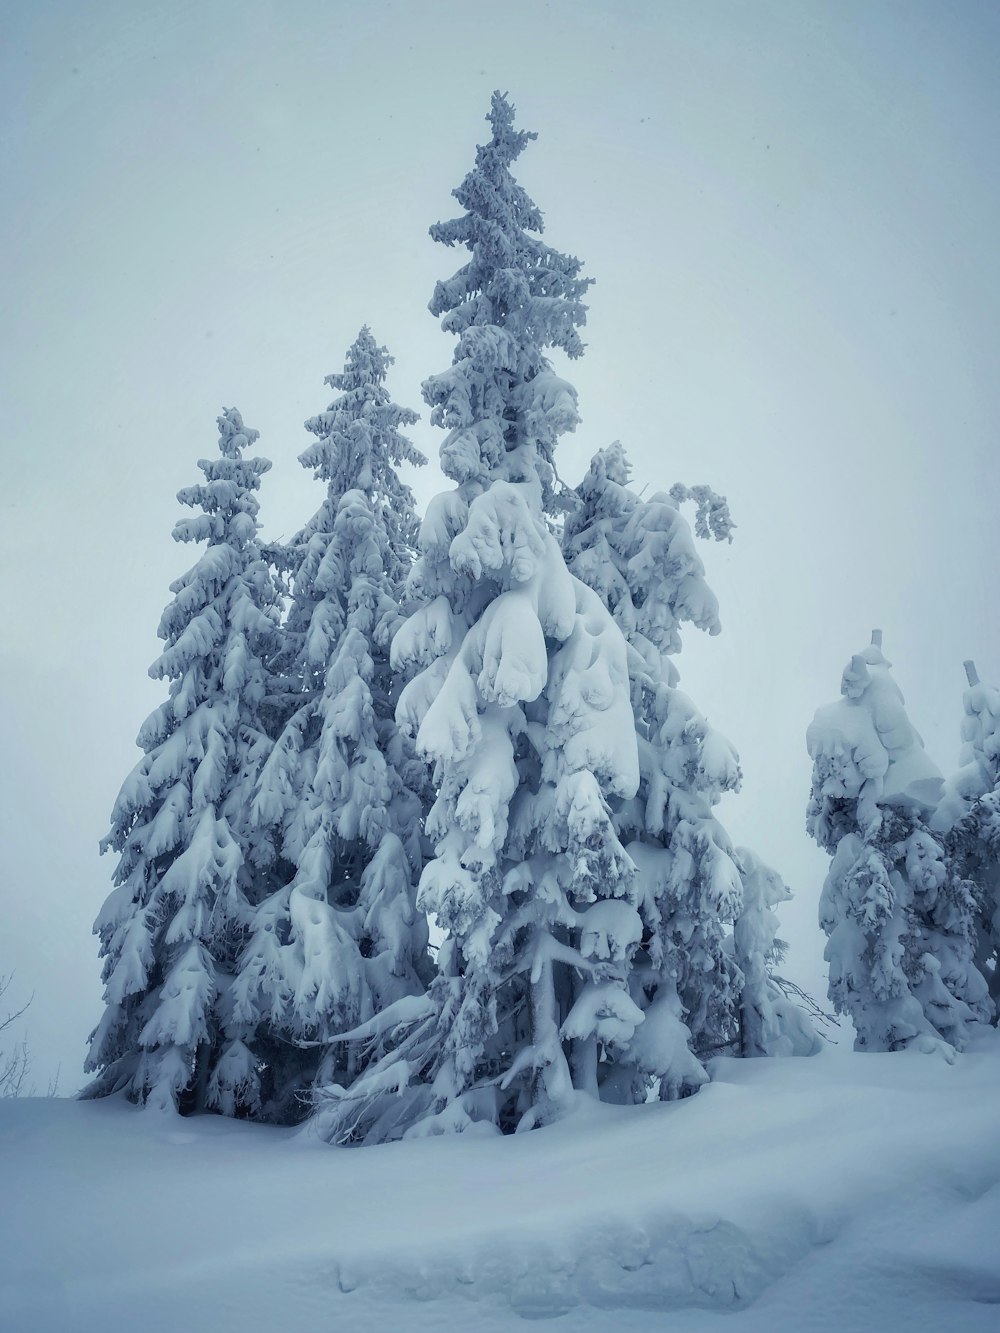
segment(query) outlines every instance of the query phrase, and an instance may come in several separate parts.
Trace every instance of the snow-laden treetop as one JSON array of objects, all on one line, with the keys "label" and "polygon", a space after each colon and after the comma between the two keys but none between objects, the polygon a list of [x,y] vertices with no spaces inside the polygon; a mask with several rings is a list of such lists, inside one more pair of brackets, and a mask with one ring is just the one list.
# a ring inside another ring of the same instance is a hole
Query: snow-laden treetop
[{"label": "snow-laden treetop", "polygon": [[689,488],[677,483],[668,494],[658,492],[644,499],[629,488],[631,468],[621,443],[617,441],[596,453],[574,496],[576,504],[565,520],[563,546],[570,570],[598,593],[611,612],[632,649],[640,655],[649,672],[673,686],[679,675],[667,658],[681,651],[681,624],[686,621],[715,636],[720,630],[717,599],[708,585],[690,527],[680,511],[680,504],[690,499],[697,503],[696,530],[699,536],[731,541],[734,526],[725,499],[705,486]]},{"label": "snow-laden treetop", "polygon": [[1000,691],[980,680],[973,664],[967,661],[966,668],[970,683],[963,695],[962,747],[960,761],[963,765],[975,764],[980,773],[984,791],[991,788],[1000,776]]},{"label": "snow-laden treetop", "polygon": [[963,717],[961,727],[960,769],[945,781],[942,798],[934,817],[934,827],[939,830],[949,829],[968,814],[973,803],[995,788],[1000,780],[1000,690],[980,680],[973,663],[965,662],[969,684],[963,695]]},{"label": "snow-laden treetop", "polygon": [[841,699],[818,710],[807,732],[807,748],[814,762],[814,800],[857,799],[859,824],[865,828],[878,822],[880,804],[908,805],[926,809],[934,806],[941,789],[942,775],[923,748],[923,741],[906,714],[903,695],[889,671],[891,664],[882,653],[880,631],[874,632],[871,646],[853,657],[842,675]]},{"label": "snow-laden treetop", "polygon": [[552,372],[542,349],[555,346],[575,358],[584,350],[577,328],[585,323],[586,308],[581,299],[591,281],[580,276],[581,262],[549,247],[541,240],[542,214],[509,170],[534,133],[513,129],[514,108],[505,94],[494,92],[488,120],[493,131],[491,140],[477,149],[476,164],[453,194],[467,211],[462,216],[430,227],[431,238],[450,246],[463,245],[471,252],[471,259],[450,278],[437,283],[429,309],[442,317],[442,328],[459,336],[452,368],[424,382],[423,395],[432,410],[432,422],[450,431],[440,453],[444,472],[458,483],[488,484],[488,480],[541,481],[544,502],[551,500],[553,447],[559,434],[577,425],[575,390]]},{"label": "snow-laden treetop", "polygon": [[398,580],[403,572],[403,556],[416,545],[416,523],[412,495],[396,474],[395,467],[404,462],[420,467],[427,461],[400,429],[419,420],[416,413],[393,403],[385,386],[388,368],[395,361],[384,346],[379,346],[366,324],[348,350],[344,370],[327,376],[324,382],[342,394],[328,408],[304,424],[318,439],[298,456],[302,466],[314,468],[316,479],[326,481],[334,503],[351,490],[361,490],[389,533],[390,549],[400,566],[386,571],[391,579]]}]

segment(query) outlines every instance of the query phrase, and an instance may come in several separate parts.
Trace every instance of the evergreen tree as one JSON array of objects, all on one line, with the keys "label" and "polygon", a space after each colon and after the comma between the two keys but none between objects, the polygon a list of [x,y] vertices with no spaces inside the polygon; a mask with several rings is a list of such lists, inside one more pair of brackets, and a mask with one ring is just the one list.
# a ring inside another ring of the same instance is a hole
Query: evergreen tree
[{"label": "evergreen tree", "polygon": [[252,1049],[228,1027],[233,968],[257,896],[258,866],[268,855],[247,818],[254,780],[270,748],[261,716],[268,686],[264,661],[275,648],[278,618],[278,590],[258,542],[257,491],[270,462],[242,454],[258,437],[232,408],[219,417],[219,457],[198,463],[206,480],[179,493],[179,502],[203,512],[176,524],[174,539],[208,543],[194,567],[170,586],[175,596],[163,613],[158,632],[167,645],[149,673],[170,682],[169,697],[145,722],[136,741],[145,754],[121,789],[102,848],[120,853],[114,889],[96,922],[104,965],[106,1011],[92,1036],[87,1068],[98,1073],[87,1095],[124,1091],[134,1100],[198,1110],[213,1106],[227,1114],[258,1109],[257,1061]]},{"label": "evergreen tree", "polygon": [[961,767],[947,782],[932,825],[943,837],[958,874],[969,883],[975,900],[976,964],[988,982],[994,1022],[1000,1019],[1000,691],[980,681],[973,662],[965,662],[968,684],[963,696],[963,706]]},{"label": "evergreen tree", "polygon": [[696,531],[699,537],[731,542],[734,526],[725,499],[705,486],[689,488],[677,483],[668,494],[658,493],[646,501],[629,488],[631,468],[621,443],[615,442],[593,456],[587,473],[576,490],[564,526],[563,549],[572,572],[600,595],[648,673],[673,686],[679,678],[671,658],[681,651],[680,628],[685,621],[715,636],[720,630],[717,600],[705,580],[705,570],[679,505],[690,498],[697,502]]},{"label": "evergreen tree", "polygon": [[254,819],[279,848],[285,879],[258,908],[235,990],[235,1018],[258,1033],[258,1047],[266,1044],[269,1078],[268,1118],[296,1119],[316,1082],[351,1081],[378,1049],[340,1037],[399,999],[423,991],[428,969],[426,920],[415,910],[415,882],[421,863],[422,793],[426,778],[394,722],[396,682],[389,664],[389,643],[401,619],[399,588],[411,562],[416,523],[412,494],[397,476],[396,465],[425,461],[399,429],[417,420],[414,413],[392,403],[384,384],[391,358],[364,327],[347,353],[345,370],[326,380],[340,395],[327,411],[305,423],[317,440],[299,458],[327,486],[323,506],[291,545],[292,601],[276,666],[285,719],[259,783],[253,806]]},{"label": "evergreen tree", "polygon": [[[680,627],[686,620],[713,634],[719,633],[718,607],[678,502],[692,494],[682,487],[644,499],[628,488],[629,464],[620,443],[597,453],[578,489],[564,529],[564,551],[571,571],[593,588],[609,608],[627,640],[631,701],[641,780],[635,796],[614,803],[615,827],[638,871],[638,903],[643,938],[632,963],[631,994],[645,1016],[607,1085],[624,1100],[640,1100],[651,1076],[664,1099],[690,1093],[708,1078],[697,1056],[715,1053],[736,1042],[741,974],[735,963],[729,936],[741,902],[741,874],[730,840],[712,812],[724,792],[738,789],[740,774],[736,753],[676,686],[678,675],[671,658],[681,648]],[[697,488],[705,508],[699,512],[706,536],[711,497],[711,530],[718,540],[731,539],[732,523],[724,501],[705,488]]]},{"label": "evergreen tree", "polygon": [[844,673],[840,701],[818,710],[806,739],[814,767],[807,825],[814,839],[834,857],[820,900],[820,922],[829,938],[825,956],[830,964],[830,997],[839,1012],[849,1013],[856,1027],[856,1049],[893,1050],[908,1045],[963,1047],[972,1023],[988,1015],[987,987],[974,962],[974,901],[968,885],[957,873],[929,822],[940,793],[941,779],[906,714],[903,699],[881,650],[881,634],[876,630],[871,648],[853,658]]},{"label": "evergreen tree", "polygon": [[[627,990],[628,958],[641,937],[633,866],[615,833],[606,802],[635,792],[638,776],[624,640],[598,596],[569,573],[545,516],[554,503],[553,454],[559,435],[577,423],[575,390],[553,372],[545,348],[580,356],[586,281],[578,263],[541,242],[542,214],[509,172],[532,135],[515,129],[510,101],[497,92],[488,118],[493,134],[455,195],[466,212],[430,230],[435,240],[468,248],[471,258],[452,278],[437,285],[430,309],[458,339],[452,366],[422,386],[435,423],[447,431],[440,462],[455,486],[431,501],[410,586],[421,603],[395,637],[392,661],[411,676],[397,714],[433,768],[437,796],[426,825],[435,853],[420,879],[420,902],[446,932],[428,1002],[402,1015],[380,1065],[345,1098],[335,1091],[321,1112],[322,1131],[337,1139],[358,1123],[368,1138],[487,1125],[509,1130],[544,1122],[568,1110],[581,1092],[597,1093],[602,1059],[627,1044],[643,1016]],[[386,1089],[398,1097],[398,1115],[387,1119]]]},{"label": "evergreen tree", "polygon": [[[739,1054],[745,1057],[811,1055],[819,1051],[821,1040],[802,1007],[789,999],[778,980],[774,979],[773,970],[783,959],[786,946],[777,936],[778,920],[773,907],[793,896],[780,876],[748,848],[736,848],[742,882],[741,905],[733,929],[734,958],[740,974],[739,1011]],[[813,1013],[817,1013],[816,1005],[809,1001]]]}]

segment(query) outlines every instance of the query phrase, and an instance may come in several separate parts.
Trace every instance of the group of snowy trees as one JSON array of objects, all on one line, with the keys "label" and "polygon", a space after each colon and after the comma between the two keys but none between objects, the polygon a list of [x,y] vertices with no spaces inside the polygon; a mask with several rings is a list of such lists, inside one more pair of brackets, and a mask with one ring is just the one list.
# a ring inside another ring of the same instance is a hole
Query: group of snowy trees
[{"label": "group of snowy trees", "polygon": [[[175,538],[205,544],[193,569],[175,582],[158,631],[166,646],[150,672],[169,683],[168,697],[139,730],[143,757],[121,790],[104,845],[120,854],[113,890],[99,918],[107,1007],[91,1041],[89,1096],[123,1092],[137,1102],[289,1123],[308,1115],[330,1142],[366,1142],[480,1126],[505,1132],[550,1122],[587,1097],[622,1103],[687,1095],[705,1081],[708,1055],[810,1054],[818,1038],[771,974],[781,950],[774,907],[789,895],[780,878],[747,849],[733,847],[714,809],[741,781],[737,756],[676,685],[682,624],[718,633],[718,610],[681,505],[693,501],[697,536],[730,539],[732,524],[724,501],[704,486],[639,497],[620,444],[600,451],[575,491],[559,482],[553,461],[559,437],[578,423],[575,389],[552,368],[550,349],[579,357],[587,286],[580,263],[541,241],[542,216],[509,170],[533,134],[515,129],[509,100],[494,94],[488,140],[456,194],[463,214],[430,230],[436,241],[468,250],[467,263],[436,287],[429,309],[457,339],[452,365],[422,384],[450,484],[419,519],[398,467],[425,461],[402,432],[417,416],[392,402],[384,383],[392,360],[365,327],[351,347],[330,408],[305,424],[315,438],[299,459],[326,488],[318,512],[287,545],[261,542],[256,495],[269,462],[247,455],[258,437],[232,408],[221,415],[218,456],[200,463],[205,480],[178,495],[196,514],[177,523]],[[883,1005],[882,1027],[950,998],[948,1038],[985,1006],[967,967],[960,990],[957,911],[973,911],[967,886],[999,825],[968,780],[955,789],[964,806],[948,835],[963,868],[919,918],[934,937],[911,942],[904,1002]],[[938,836],[913,820],[902,851],[874,793],[840,775],[844,795],[816,796],[814,829],[831,848],[860,820],[825,902],[857,890],[856,862],[881,856],[883,878],[904,872],[928,902]],[[861,925],[836,955],[862,957],[871,954]],[[831,746],[821,742],[825,791],[835,783]]]},{"label": "group of snowy trees", "polygon": [[975,1024],[997,1020],[1000,992],[1000,692],[980,684],[972,662],[966,662],[969,686],[964,695],[962,768],[945,783],[910,722],[876,630],[870,648],[852,658],[843,675],[840,700],[818,711],[806,739],[814,765],[808,831],[833,858],[820,903],[820,922],[829,938],[830,996],[837,1010],[851,1017],[859,1050],[895,1050],[909,1045],[951,1053],[964,1047]]},{"label": "group of snowy trees", "polygon": [[[136,1100],[284,1120],[301,1114],[300,1098],[318,1083],[357,1072],[357,1050],[328,1040],[407,994],[423,992],[430,977],[426,920],[414,907],[414,884],[422,863],[421,819],[427,778],[396,728],[389,644],[401,621],[399,598],[417,528],[412,497],[393,469],[401,460],[423,461],[396,427],[416,418],[392,403],[383,385],[389,358],[364,329],[351,349],[344,372],[328,381],[343,394],[329,410],[306,424],[318,439],[301,457],[326,485],[326,499],[315,516],[285,549],[265,550],[259,539],[257,488],[270,463],[243,455],[257,438],[234,408],[220,416],[219,458],[200,462],[206,482],[180,492],[180,501],[203,512],[176,525],[176,539],[208,542],[196,565],[175,583],[158,631],[167,645],[150,674],[170,681],[169,699],[145,722],[137,740],[145,755],[121,789],[105,844],[120,853],[115,888],[97,921],[105,960],[106,1010],[91,1043],[92,1094],[123,1090]],[[284,576],[292,570],[292,597],[284,607]]]}]

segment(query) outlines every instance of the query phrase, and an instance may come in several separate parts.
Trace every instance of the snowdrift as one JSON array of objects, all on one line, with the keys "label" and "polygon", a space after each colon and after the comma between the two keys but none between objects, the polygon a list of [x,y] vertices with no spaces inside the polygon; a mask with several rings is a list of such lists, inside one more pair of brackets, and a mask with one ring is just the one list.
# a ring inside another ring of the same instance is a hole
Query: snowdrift
[{"label": "snowdrift", "polygon": [[0,1103],[0,1175],[4,1188],[0,1244],[0,1327],[21,1333],[179,1333],[316,1333],[320,1330],[510,1330],[537,1319],[563,1330],[729,1330],[995,1332],[1000,1320],[1000,1040],[994,1033],[949,1065],[935,1056],[859,1054],[832,1047],[813,1059],[715,1061],[710,1085],[683,1102],[626,1108],[591,1107],[552,1127],[514,1138],[449,1137],[360,1149],[330,1149],[305,1132],[267,1128],[211,1117],[183,1119],[110,1100],[93,1104],[44,1099]]}]

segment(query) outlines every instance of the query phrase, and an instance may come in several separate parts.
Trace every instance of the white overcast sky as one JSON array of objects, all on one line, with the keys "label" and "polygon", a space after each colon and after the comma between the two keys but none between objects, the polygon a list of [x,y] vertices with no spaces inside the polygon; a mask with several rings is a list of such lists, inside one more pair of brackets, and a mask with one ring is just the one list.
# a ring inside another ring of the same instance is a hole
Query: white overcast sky
[{"label": "white overcast sky", "polygon": [[[595,449],[621,438],[641,487],[706,481],[728,495],[738,529],[733,547],[702,547],[724,620],[721,638],[686,637],[681,685],[741,751],[746,788],[719,808],[728,830],[776,865],[797,893],[782,915],[797,977],[824,991],[816,903],[826,863],[802,831],[810,775],[803,734],[815,708],[837,696],[842,666],[879,625],[915,723],[945,770],[957,763],[963,657],[1000,683],[1000,629],[996,615],[1000,144],[1000,7],[990,0],[656,2],[208,0],[7,4],[0,16],[0,405],[3,409],[0,973],[16,969],[12,998],[35,998],[26,1020],[41,1088],[61,1062],[61,1090],[79,1087],[85,1036],[101,1011],[93,921],[114,867],[96,853],[118,786],[138,756],[133,736],[164,690],[145,678],[169,584],[194,558],[170,539],[178,489],[197,479],[196,460],[214,452],[218,411],[238,405],[274,464],[261,496],[266,536],[288,535],[318,507],[322,491],[295,461],[309,440],[300,424],[331,400],[323,383],[364,321],[398,358],[389,385],[397,401],[421,409],[419,381],[449,364],[452,344],[425,309],[435,281],[456,269],[461,257],[429,241],[427,225],[456,211],[449,194],[471,164],[493,87],[509,90],[523,126],[539,131],[517,173],[545,213],[549,243],[579,255],[592,278],[587,355],[567,371],[579,391],[583,426],[561,446],[560,472],[575,483]],[[424,418],[413,434],[433,458],[440,442]],[[422,502],[440,486],[431,467],[415,481]]]}]

